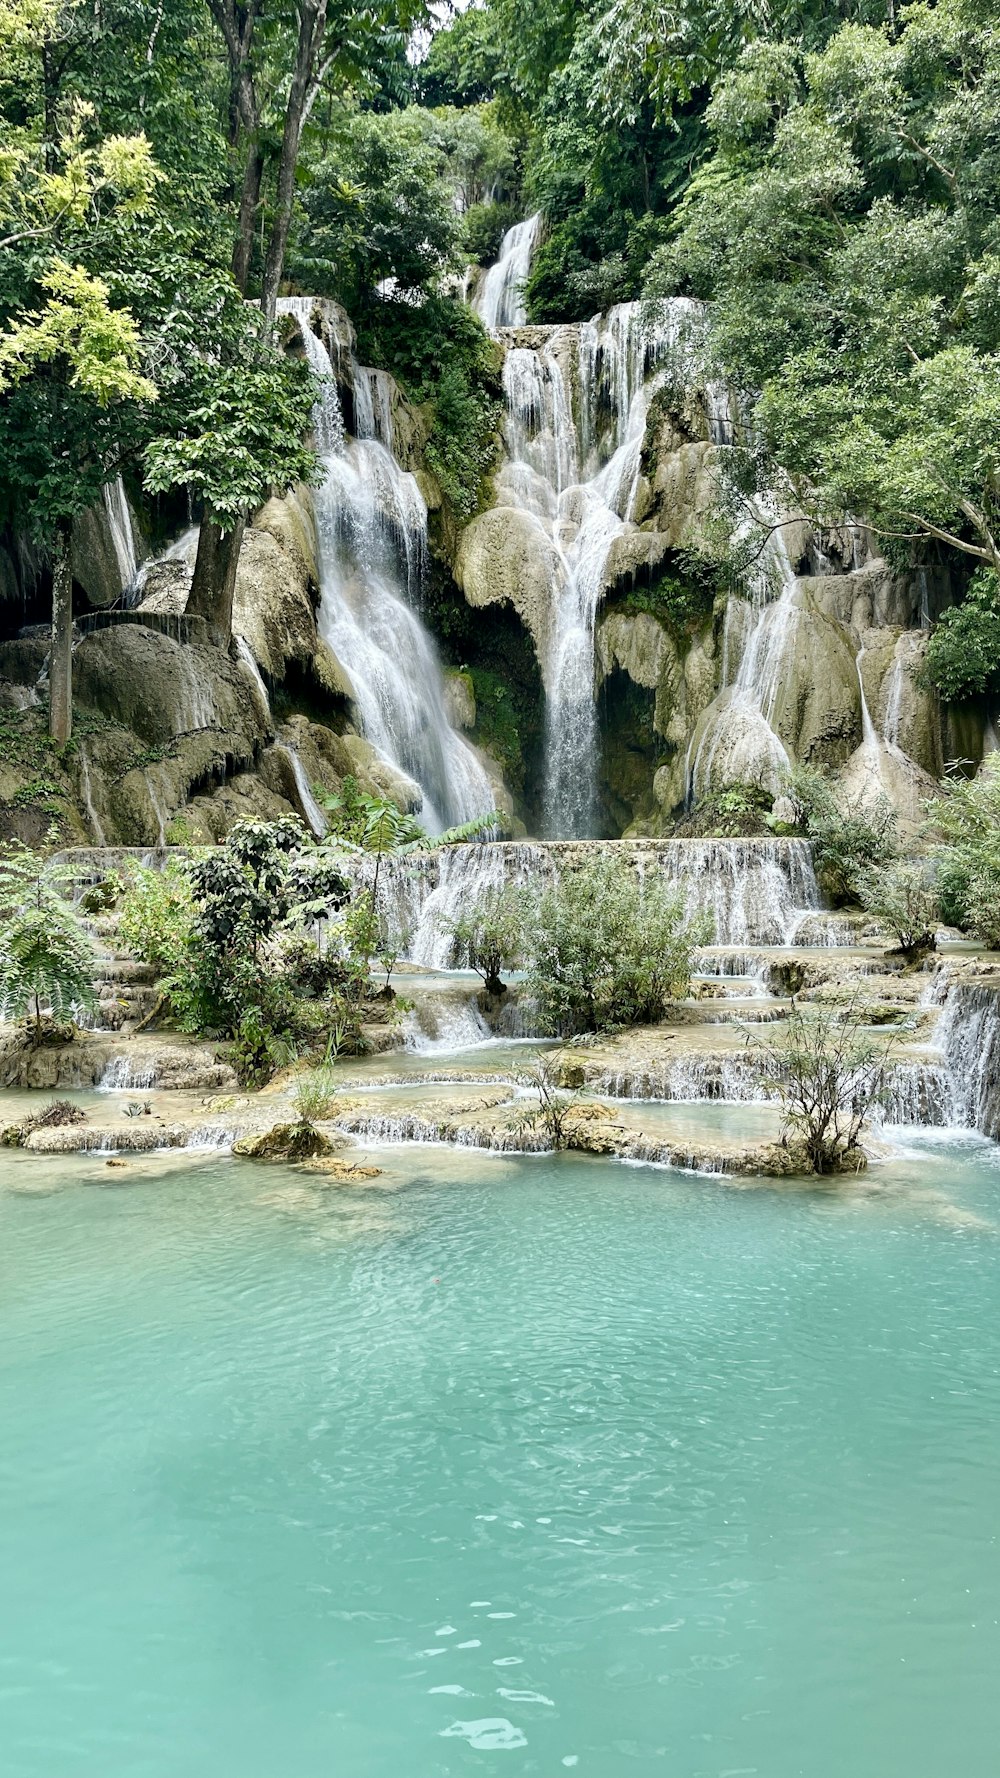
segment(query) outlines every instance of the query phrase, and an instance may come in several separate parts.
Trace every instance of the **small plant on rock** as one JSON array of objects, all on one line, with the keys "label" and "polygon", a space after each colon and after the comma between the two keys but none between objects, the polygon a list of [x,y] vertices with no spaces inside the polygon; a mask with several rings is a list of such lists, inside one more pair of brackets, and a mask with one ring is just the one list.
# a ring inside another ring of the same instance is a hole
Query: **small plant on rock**
[{"label": "small plant on rock", "polygon": [[853,1165],[864,1166],[859,1136],[871,1112],[886,1101],[889,1079],[889,1042],[876,1043],[864,1032],[865,1012],[855,999],[848,1008],[796,1009],[787,1020],[780,1036],[767,1042],[753,1041],[762,1069],[763,1081],[782,1103],[786,1136],[790,1130],[802,1141],[808,1164],[816,1174],[829,1174]]},{"label": "small plant on rock", "polygon": [[526,936],[533,900],[529,892],[512,884],[488,890],[479,901],[444,923],[452,941],[456,957],[482,977],[487,993],[497,996],[507,992],[502,975],[520,966],[524,958]]},{"label": "small plant on rock", "polygon": [[521,1111],[516,1127],[520,1133],[542,1131],[553,1149],[562,1150],[569,1147],[571,1114],[579,1098],[581,1088],[566,1090],[560,1085],[558,1069],[549,1058],[543,1056],[519,1071],[516,1077],[518,1086],[536,1095],[536,1103],[527,1103]]},{"label": "small plant on rock", "polygon": [[935,948],[935,933],[938,920],[938,895],[933,869],[923,860],[897,860],[858,883],[860,903],[895,937],[899,950],[908,962],[917,962]]},{"label": "small plant on rock", "polygon": [[325,1066],[298,1076],[291,1092],[291,1099],[300,1123],[309,1126],[328,1118],[332,1115],[336,1097],[332,1072]]}]

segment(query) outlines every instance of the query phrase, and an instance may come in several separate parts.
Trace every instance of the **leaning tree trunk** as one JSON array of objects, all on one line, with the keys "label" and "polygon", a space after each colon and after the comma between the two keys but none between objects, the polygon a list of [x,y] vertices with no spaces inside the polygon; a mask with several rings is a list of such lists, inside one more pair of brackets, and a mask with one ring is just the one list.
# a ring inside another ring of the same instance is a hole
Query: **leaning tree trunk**
[{"label": "leaning tree trunk", "polygon": [[49,733],[58,744],[68,742],[72,731],[72,647],[73,643],[72,576],[69,526],[61,525],[56,528],[53,562],[52,619],[49,670]]},{"label": "leaning tree trunk", "polygon": [[232,636],[232,620],[236,575],[245,522],[243,518],[237,519],[231,530],[224,532],[217,520],[207,512],[200,525],[198,547],[191,589],[186,608],[187,615],[203,618],[206,622],[210,641],[221,648],[229,648]]}]

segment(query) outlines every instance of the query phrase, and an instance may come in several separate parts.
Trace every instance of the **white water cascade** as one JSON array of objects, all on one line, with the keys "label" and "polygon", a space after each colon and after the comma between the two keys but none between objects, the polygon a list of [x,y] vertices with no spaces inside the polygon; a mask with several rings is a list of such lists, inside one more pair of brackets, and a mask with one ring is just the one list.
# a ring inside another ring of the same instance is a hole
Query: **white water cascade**
[{"label": "white water cascade", "polygon": [[122,478],[120,474],[112,481],[104,484],[102,491],[102,500],[123,593],[127,592],[135,580],[138,570],[138,563],[131,515]]},{"label": "white water cascade", "polygon": [[679,299],[663,304],[653,320],[644,316],[638,303],[619,305],[592,322],[552,329],[542,346],[509,348],[504,365],[507,461],[497,478],[498,503],[524,512],[542,534],[542,553],[550,568],[550,608],[540,645],[546,701],[546,767],[544,813],[546,833],[559,837],[588,837],[597,833],[596,782],[595,624],[615,544],[628,530],[634,516],[648,408],[657,385],[656,368],[681,342],[697,309],[691,302]]},{"label": "white water cascade", "polygon": [[487,270],[473,306],[487,328],[525,325],[527,318],[523,287],[529,273],[532,254],[537,243],[542,220],[539,212],[509,229],[503,237],[497,262]]},{"label": "white water cascade", "polygon": [[692,736],[686,763],[685,801],[689,804],[709,794],[718,782],[763,780],[776,789],[791,760],[775,726],[776,709],[788,647],[794,637],[798,608],[798,588],[783,536],[780,515],[760,501],[748,524],[770,526],[758,557],[748,575],[744,598],[730,598],[724,618],[721,689]]},{"label": "white water cascade", "polygon": [[[821,904],[808,843],[797,839],[749,840],[655,840],[609,843],[640,877],[662,876],[685,895],[689,914],[707,912],[712,918],[716,946],[783,945]],[[455,956],[450,926],[460,912],[481,902],[484,895],[510,884],[542,888],[563,869],[574,869],[591,850],[573,843],[497,842],[445,848],[425,854],[383,859],[380,869],[378,901],[389,929],[405,936],[408,961],[444,970],[465,960]]]},{"label": "white water cascade", "polygon": [[442,673],[431,641],[414,608],[419,600],[426,557],[426,507],[414,477],[403,471],[391,453],[390,387],[386,378],[353,366],[354,416],[361,437],[346,438],[331,358],[312,326],[314,304],[311,298],[287,298],[279,306],[298,320],[308,362],[322,383],[313,413],[326,478],[314,496],[321,576],[320,632],[348,673],[363,734],[398,772],[412,782],[422,824],[432,833],[490,811],[496,802],[488,778],[476,755],[447,722]]}]

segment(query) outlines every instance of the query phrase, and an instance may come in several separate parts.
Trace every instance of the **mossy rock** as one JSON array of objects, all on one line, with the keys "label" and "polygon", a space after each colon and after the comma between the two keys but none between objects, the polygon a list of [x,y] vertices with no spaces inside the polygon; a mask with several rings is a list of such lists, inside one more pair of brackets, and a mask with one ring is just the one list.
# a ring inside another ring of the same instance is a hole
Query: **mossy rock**
[{"label": "mossy rock", "polygon": [[268,1131],[242,1138],[234,1144],[232,1153],[238,1157],[267,1160],[303,1161],[335,1155],[337,1145],[313,1125],[301,1123],[275,1125]]}]

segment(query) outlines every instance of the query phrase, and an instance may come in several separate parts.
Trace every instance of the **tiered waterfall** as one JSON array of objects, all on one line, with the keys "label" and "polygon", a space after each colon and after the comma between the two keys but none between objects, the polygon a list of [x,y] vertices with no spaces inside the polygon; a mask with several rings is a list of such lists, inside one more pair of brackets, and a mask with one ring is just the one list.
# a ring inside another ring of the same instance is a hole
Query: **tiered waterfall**
[{"label": "tiered waterfall", "polygon": [[543,535],[545,556],[550,565],[549,610],[540,642],[546,701],[545,829],[553,838],[588,837],[598,833],[596,767],[595,624],[614,546],[633,521],[649,404],[657,385],[656,369],[681,342],[694,313],[694,305],[680,299],[663,305],[651,320],[637,303],[619,305],[592,322],[548,329],[538,344],[511,342],[504,361],[506,461],[497,478],[497,501],[527,514]]},{"label": "tiered waterfall", "polygon": [[427,511],[415,478],[402,470],[393,453],[389,393],[385,375],[350,362],[356,437],[346,435],[331,352],[313,327],[315,304],[311,298],[288,298],[279,306],[298,320],[307,360],[321,383],[313,420],[325,478],[314,494],[321,586],[319,629],[349,676],[361,730],[385,760],[415,785],[421,823],[432,833],[491,810],[495,801],[488,777],[472,749],[449,725],[445,711],[443,678],[433,644],[417,613],[427,553]]}]

